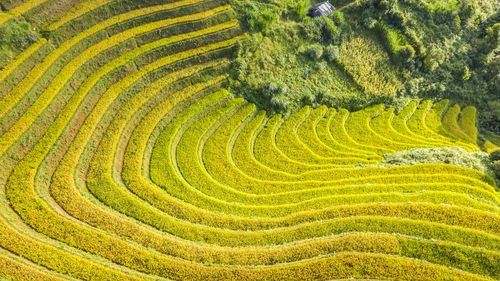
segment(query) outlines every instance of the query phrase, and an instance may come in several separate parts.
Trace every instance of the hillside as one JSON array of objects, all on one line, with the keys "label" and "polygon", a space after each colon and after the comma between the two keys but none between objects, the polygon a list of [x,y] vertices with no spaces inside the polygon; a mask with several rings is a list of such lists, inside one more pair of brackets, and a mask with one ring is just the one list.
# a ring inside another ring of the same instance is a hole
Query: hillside
[{"label": "hillside", "polygon": [[[252,35],[249,39],[239,44],[230,86],[234,93],[272,111],[288,114],[305,105],[317,106],[323,104],[355,110],[378,103],[390,104],[399,110],[411,100],[418,101],[429,99],[436,101],[447,99],[462,106],[472,105],[478,108],[479,127],[500,135],[500,36],[500,8],[497,1],[487,0],[478,1],[460,0],[406,0],[330,1],[337,9],[331,16],[312,18],[306,16],[307,8],[319,0],[268,1],[248,0],[231,0],[241,22]],[[268,93],[269,84],[280,90],[275,95]]]},{"label": "hillside", "polygon": [[[304,19],[309,3],[202,0],[1,0],[0,28],[3,32],[0,78],[0,279],[15,280],[500,280],[500,190],[496,182],[500,177],[500,150],[491,117],[476,99],[456,98],[453,91],[435,95],[424,89],[415,95],[405,92],[414,79],[427,83],[438,78],[410,65],[418,63],[421,52],[401,65],[402,53],[390,54],[379,35],[353,22],[365,2],[342,3],[343,9],[330,18]],[[379,26],[386,20],[374,9],[363,8]],[[496,93],[487,86],[479,89],[489,102]],[[469,67],[471,78],[480,70]],[[329,27],[332,36],[322,41]],[[311,34],[299,33],[306,25]]]}]

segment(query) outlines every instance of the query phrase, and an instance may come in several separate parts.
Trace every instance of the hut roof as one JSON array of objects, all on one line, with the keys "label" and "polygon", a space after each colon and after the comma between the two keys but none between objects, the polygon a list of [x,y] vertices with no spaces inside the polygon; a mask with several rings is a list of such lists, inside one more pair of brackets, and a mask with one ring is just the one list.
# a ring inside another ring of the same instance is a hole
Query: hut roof
[{"label": "hut roof", "polygon": [[335,7],[327,1],[323,2],[321,2],[309,8],[308,12],[308,16],[312,17],[327,16],[328,16],[335,11]]}]

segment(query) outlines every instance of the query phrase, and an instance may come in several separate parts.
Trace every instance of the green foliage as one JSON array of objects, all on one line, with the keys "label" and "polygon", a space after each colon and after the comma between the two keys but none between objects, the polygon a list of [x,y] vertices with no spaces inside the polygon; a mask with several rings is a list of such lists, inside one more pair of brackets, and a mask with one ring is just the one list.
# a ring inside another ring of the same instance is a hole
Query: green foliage
[{"label": "green foliage", "polygon": [[459,11],[460,7],[459,1],[455,0],[431,0],[433,1],[429,1],[428,6],[429,10],[434,13],[449,14],[455,14]]},{"label": "green foliage", "polygon": [[236,0],[237,1],[232,1],[232,5],[238,14],[240,21],[246,29],[252,32],[265,32],[272,23],[280,16],[279,7],[276,5],[258,2],[256,1],[248,1],[244,0],[240,1]]},{"label": "green foliage", "polygon": [[270,81],[269,81],[262,86],[262,93],[263,95],[268,97],[272,97],[284,94],[286,94],[287,90],[288,90],[287,85],[282,82]]},{"label": "green foliage", "polygon": [[340,52],[338,46],[334,45],[330,45],[325,48],[325,53],[324,55],[327,61],[329,62],[333,62],[337,60],[340,56]]},{"label": "green foliage", "polygon": [[378,21],[370,17],[367,17],[363,19],[363,23],[366,28],[370,29],[374,29],[377,25]]},{"label": "green foliage", "polygon": [[491,161],[499,161],[500,159],[500,149],[495,149],[497,150],[492,151],[489,156]]},{"label": "green foliage", "polygon": [[415,51],[413,47],[409,45],[404,35],[397,29],[392,28],[386,24],[382,20],[376,23],[376,27],[381,36],[386,47],[390,53],[392,58],[398,63],[405,64],[411,61],[415,55]]},{"label": "green foliage", "polygon": [[491,163],[492,170],[497,181],[497,184],[500,184],[500,149],[498,148],[497,148],[491,152],[489,156]]},{"label": "green foliage", "polygon": [[32,26],[22,18],[17,18],[12,20],[11,20],[4,24],[0,25],[0,67],[3,67],[6,63],[14,58],[14,56],[21,52],[40,39],[40,35],[30,27]]},{"label": "green foliage", "polygon": [[414,48],[410,45],[405,45],[401,47],[400,47],[397,53],[398,60],[404,63],[408,63],[409,62],[414,58],[415,52]]},{"label": "green foliage", "polygon": [[274,112],[278,112],[283,113],[287,111],[289,104],[285,97],[288,91],[288,86],[284,83],[280,81],[276,81],[271,79],[263,84],[261,89],[261,93],[263,97],[263,102],[266,102]]},{"label": "green foliage", "polygon": [[335,10],[331,16],[331,18],[333,22],[337,26],[342,26],[344,23],[344,17],[343,13],[338,10]]},{"label": "green foliage", "polygon": [[321,30],[322,29],[318,28],[317,22],[320,22],[316,19],[306,18],[301,26],[301,32],[303,33],[303,37],[309,41],[316,42],[321,42],[322,36]]},{"label": "green foliage", "polygon": [[300,20],[304,19],[311,4],[309,0],[279,0],[274,2],[266,1],[244,0],[232,0],[231,2],[232,6],[238,14],[244,28],[251,32],[261,32],[266,33],[271,25],[276,22],[281,18],[284,19],[300,21]]},{"label": "green foliage", "polygon": [[297,13],[297,17],[300,19],[304,18],[307,13],[310,3],[310,1],[309,0],[305,0],[303,1],[299,1],[296,6]]},{"label": "green foliage", "polygon": [[320,59],[323,55],[323,47],[320,45],[316,44],[312,44],[307,48],[306,53],[310,59],[315,60],[316,60]]},{"label": "green foliage", "polygon": [[284,1],[287,6],[288,4],[289,8],[294,12],[290,12],[288,13],[295,14],[295,19],[300,20],[302,20],[306,15],[311,4],[310,0],[300,0],[296,1]]},{"label": "green foliage", "polygon": [[343,21],[342,15],[338,13],[335,18],[338,23],[334,23],[331,18],[323,16],[310,19],[306,21],[302,24],[302,31],[306,40],[321,43],[326,45],[331,44],[338,44],[340,40],[341,30],[340,25]]},{"label": "green foliage", "polygon": [[489,47],[492,49],[498,46],[499,42],[500,32],[500,23],[496,23],[491,26],[487,28],[486,27],[485,34],[486,32],[485,40],[489,43],[493,45]]},{"label": "green foliage", "polygon": [[497,161],[493,161],[492,165],[492,169],[497,180],[497,182],[499,182],[500,184],[500,160],[495,160]]},{"label": "green foliage", "polygon": [[[278,112],[287,114],[300,107],[304,104],[316,105],[322,103],[334,106],[353,104],[359,108],[370,101],[362,94],[362,90],[335,64],[329,64],[325,61],[332,54],[332,47],[329,54],[326,53],[329,47],[325,47],[316,41],[306,41],[302,36],[302,24],[296,23],[279,24],[273,24],[265,35],[258,33],[252,34],[248,39],[237,44],[236,55],[231,73],[230,88],[233,94],[244,97],[248,100],[254,102],[259,108],[266,109],[269,113]],[[286,85],[286,93],[271,95],[266,94],[271,82]]]},{"label": "green foliage", "polygon": [[471,74],[469,69],[467,65],[465,65],[463,71],[463,73],[461,77],[463,81],[469,80],[471,78]]},{"label": "green foliage", "polygon": [[458,30],[462,27],[461,26],[462,23],[460,18],[459,15],[455,15],[454,19],[453,20],[453,24],[456,30]]},{"label": "green foliage", "polygon": [[237,78],[238,79],[243,79],[244,76],[246,72],[247,66],[247,62],[242,58],[236,58],[232,63],[231,75]]},{"label": "green foliage", "polygon": [[407,70],[405,86],[400,92],[400,96],[417,96],[423,98],[447,98],[462,104],[469,104],[478,108],[478,117],[480,125],[494,132],[500,132],[499,105],[497,95],[500,89],[500,78],[495,78],[500,70],[500,63],[497,55],[499,46],[498,35],[499,24],[495,8],[495,1],[490,0],[480,1],[431,0],[422,2],[414,1],[399,1],[378,0],[371,2],[354,4],[342,11],[350,22],[350,26],[356,33],[362,31],[362,27],[370,29],[374,24],[379,34],[379,40],[384,44],[394,63],[400,64]]}]

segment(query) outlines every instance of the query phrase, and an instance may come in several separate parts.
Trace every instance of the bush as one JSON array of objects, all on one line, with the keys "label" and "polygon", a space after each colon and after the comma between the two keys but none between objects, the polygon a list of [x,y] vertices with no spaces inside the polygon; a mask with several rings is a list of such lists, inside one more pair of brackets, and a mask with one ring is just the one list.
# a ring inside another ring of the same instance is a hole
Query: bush
[{"label": "bush", "polygon": [[[340,36],[341,30],[329,17],[322,16],[305,21],[302,25],[302,30],[306,39],[310,41],[313,41],[325,44],[333,44],[338,43]],[[343,19],[339,13],[339,17],[338,21],[343,21]]]},{"label": "bush", "polygon": [[367,28],[369,29],[373,29],[376,25],[377,24],[377,20],[376,20],[371,17],[368,17],[363,19],[363,25]]},{"label": "bush", "polygon": [[298,1],[295,6],[295,12],[298,19],[303,19],[306,15],[308,11],[308,7],[310,6],[310,1],[308,0],[301,0],[303,1]]},{"label": "bush", "polygon": [[246,28],[251,31],[256,32],[265,32],[268,28],[272,22],[274,22],[277,18],[277,12],[275,9],[267,7],[262,7],[258,6],[253,3],[246,3],[240,7],[235,7],[236,10],[242,14],[241,21]]},{"label": "bush", "polygon": [[315,101],[315,96],[310,93],[307,93],[303,95],[301,99],[302,105],[313,105]]},{"label": "bush", "polygon": [[301,30],[303,34],[303,36],[306,40],[316,42],[320,42],[321,38],[321,31],[318,27],[315,20],[308,17],[304,18],[304,21],[301,26]]},{"label": "bush", "polygon": [[388,12],[388,16],[391,24],[399,29],[403,28],[405,26],[406,20],[406,19],[403,13],[394,7],[392,7],[392,9]]},{"label": "bush", "polygon": [[500,161],[500,149],[497,149],[491,152],[489,157],[491,161]]},{"label": "bush", "polygon": [[247,62],[242,58],[238,58],[234,60],[232,64],[232,76],[236,79],[241,79],[245,74],[247,66]]},{"label": "bush", "polygon": [[317,60],[321,58],[323,54],[323,47],[317,44],[314,44],[309,46],[306,52],[309,57],[314,60]]},{"label": "bush", "polygon": [[453,27],[456,28],[454,29],[458,31],[461,27],[461,20],[459,16],[460,15],[455,15],[453,22]]},{"label": "bush", "polygon": [[330,95],[329,90],[325,88],[320,88],[316,94],[316,101],[318,104],[322,104]]},{"label": "bush", "polygon": [[414,58],[415,52],[414,48],[410,45],[406,45],[404,46],[403,46],[398,50],[397,55],[400,62],[403,63],[409,62]]},{"label": "bush", "polygon": [[489,160],[491,161],[491,168],[493,172],[497,182],[497,184],[500,184],[500,148],[497,148],[491,152],[489,156]]},{"label": "bush", "polygon": [[5,63],[13,59],[16,54],[24,50],[32,44],[39,40],[40,35],[33,31],[29,23],[22,19],[14,19],[0,26],[0,67]]},{"label": "bush", "polygon": [[493,162],[492,169],[494,173],[497,180],[497,183],[500,179],[500,160],[498,160]]},{"label": "bush", "polygon": [[466,64],[463,68],[461,79],[465,81],[470,79],[471,75],[471,73],[467,65]]},{"label": "bush", "polygon": [[391,27],[379,20],[375,25],[380,35],[385,46],[391,55],[394,61],[402,63],[409,62],[414,57],[415,53],[414,49],[407,41],[404,35],[397,29]]},{"label": "bush", "polygon": [[499,42],[498,38],[500,37],[500,23],[496,23],[490,27],[486,28],[485,32],[486,34],[485,38],[492,46],[489,48],[493,49],[499,46]]},{"label": "bush", "polygon": [[315,70],[317,71],[321,71],[325,69],[327,67],[327,63],[324,61],[319,61],[321,62],[317,62],[314,66]]},{"label": "bush", "polygon": [[266,82],[262,87],[262,94],[266,97],[272,97],[277,96],[281,94],[285,94],[287,92],[288,88],[286,84],[282,82],[273,80]]},{"label": "bush", "polygon": [[340,34],[340,28],[336,26],[330,18],[326,17],[322,17],[319,19],[322,32],[322,39],[324,44],[333,43],[338,43],[338,41]]},{"label": "bush", "polygon": [[428,54],[424,57],[423,64],[425,73],[426,72],[433,72],[439,65],[439,64],[435,59],[434,60],[430,54]]},{"label": "bush", "polygon": [[273,97],[270,102],[273,111],[279,113],[283,113],[287,111],[289,105],[287,101],[286,102],[283,98]]},{"label": "bush", "polygon": [[338,46],[333,45],[329,45],[325,50],[325,58],[327,61],[332,62],[336,61],[340,56],[340,54]]},{"label": "bush", "polygon": [[341,26],[344,22],[344,18],[342,12],[341,12],[337,10],[331,15],[332,20],[337,26]]},{"label": "bush", "polygon": [[14,20],[0,26],[0,44],[3,46],[7,45],[13,48],[24,49],[39,39],[39,35],[32,31],[30,24],[23,20]]}]

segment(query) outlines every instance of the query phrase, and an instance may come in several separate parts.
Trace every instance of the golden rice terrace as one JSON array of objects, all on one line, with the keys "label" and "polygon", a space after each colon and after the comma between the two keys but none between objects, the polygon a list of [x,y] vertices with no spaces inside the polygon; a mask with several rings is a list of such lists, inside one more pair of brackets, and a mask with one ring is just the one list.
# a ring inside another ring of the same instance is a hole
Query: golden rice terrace
[{"label": "golden rice terrace", "polygon": [[286,118],[271,116],[224,90],[233,44],[245,37],[230,6],[220,0],[145,1],[138,3],[104,0],[69,1],[31,0],[17,1],[0,14],[1,25],[27,12],[58,10],[57,17],[46,26],[46,36],[30,46],[0,70],[0,277],[11,280],[373,280],[500,280],[500,198],[493,180],[480,171],[449,164],[423,164],[387,167],[377,166],[383,154],[420,147],[457,147],[476,152],[475,108],[455,106],[447,101],[410,103],[401,112],[378,104],[353,113],[343,109],[305,107]]}]

